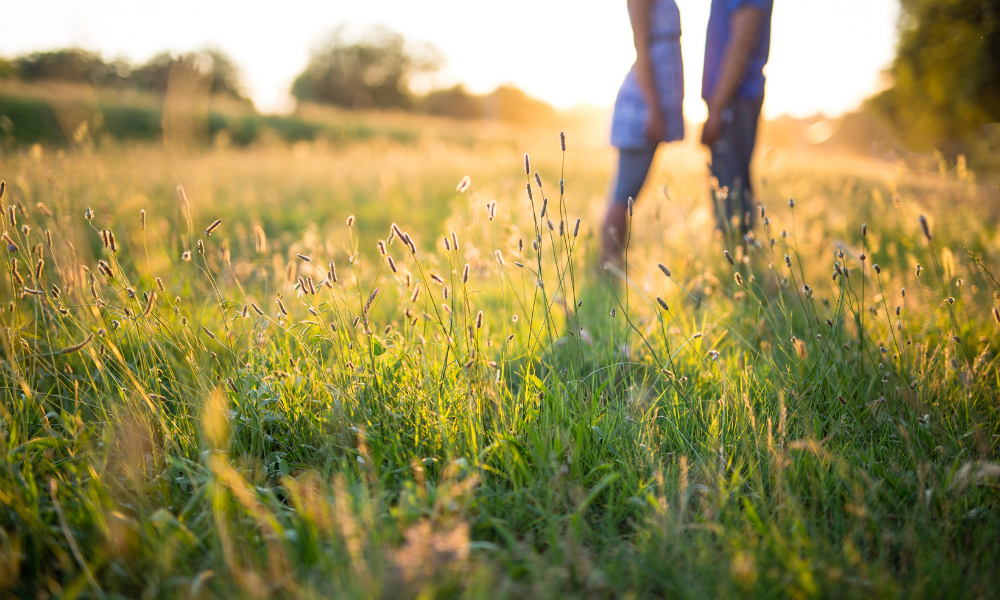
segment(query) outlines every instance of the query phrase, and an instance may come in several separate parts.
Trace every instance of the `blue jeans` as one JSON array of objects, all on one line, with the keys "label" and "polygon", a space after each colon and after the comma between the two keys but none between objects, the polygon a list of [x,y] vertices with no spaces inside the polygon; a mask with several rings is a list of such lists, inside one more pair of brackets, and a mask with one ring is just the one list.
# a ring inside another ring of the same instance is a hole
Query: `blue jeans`
[{"label": "blue jeans", "polygon": [[655,154],[655,148],[651,149],[620,149],[619,154],[619,163],[615,186],[611,199],[612,203],[621,204],[627,204],[628,198],[636,198],[644,183]]},{"label": "blue jeans", "polygon": [[[720,187],[728,187],[729,195],[722,199],[713,198],[718,228],[723,231],[737,230],[745,232],[753,227],[755,214],[750,169],[750,164],[756,140],[757,128],[763,98],[755,99],[736,98],[723,112],[722,117],[724,125],[719,138],[711,147],[711,173],[718,181]],[[734,227],[734,217],[740,220]]]}]

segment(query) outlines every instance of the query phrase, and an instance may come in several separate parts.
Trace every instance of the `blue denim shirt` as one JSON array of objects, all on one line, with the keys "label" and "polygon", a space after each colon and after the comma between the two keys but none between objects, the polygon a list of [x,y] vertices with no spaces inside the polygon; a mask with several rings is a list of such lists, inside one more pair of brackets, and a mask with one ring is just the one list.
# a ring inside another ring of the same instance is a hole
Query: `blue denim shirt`
[{"label": "blue denim shirt", "polygon": [[709,100],[713,95],[720,75],[726,48],[730,42],[731,32],[730,28],[732,14],[738,9],[744,6],[751,6],[761,9],[765,14],[756,45],[749,60],[746,71],[736,95],[746,99],[758,99],[764,96],[765,78],[763,74],[763,68],[768,61],[769,53],[773,0],[712,0],[710,16],[707,30],[702,89],[702,99]]}]

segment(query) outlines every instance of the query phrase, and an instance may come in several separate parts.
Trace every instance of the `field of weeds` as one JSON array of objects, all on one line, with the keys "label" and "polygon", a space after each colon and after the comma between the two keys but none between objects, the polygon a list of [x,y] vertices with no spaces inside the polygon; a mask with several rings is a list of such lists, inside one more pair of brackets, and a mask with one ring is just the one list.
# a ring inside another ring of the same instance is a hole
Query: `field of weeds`
[{"label": "field of weeds", "polygon": [[1000,592],[1000,426],[998,192],[964,168],[921,175],[887,163],[772,148],[760,149],[757,227],[742,239],[713,230],[704,152],[691,144],[666,147],[634,212],[625,269],[602,271],[595,266],[599,222],[613,158],[608,148],[569,135],[563,152],[557,133],[471,127],[466,139],[418,135],[405,143],[381,137],[351,144],[262,142],[246,148],[166,150],[160,145],[84,144],[76,148],[7,150],[0,160],[6,255],[2,297],[0,437],[0,593],[6,597],[107,598],[166,597],[506,598],[623,597],[996,597]]}]

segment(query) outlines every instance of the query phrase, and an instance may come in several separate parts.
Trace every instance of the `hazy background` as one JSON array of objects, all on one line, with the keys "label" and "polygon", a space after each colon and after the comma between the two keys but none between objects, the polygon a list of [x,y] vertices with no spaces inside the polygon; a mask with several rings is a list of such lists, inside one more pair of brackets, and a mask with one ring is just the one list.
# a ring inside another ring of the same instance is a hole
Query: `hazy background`
[{"label": "hazy background", "polygon": [[[447,62],[431,79],[414,82],[415,92],[462,83],[472,92],[483,94],[508,83],[561,109],[584,103],[610,107],[622,79],[635,57],[625,1],[591,0],[510,0],[503,2],[381,0],[370,2],[223,2],[216,0],[180,0],[169,2],[39,0],[31,2],[4,1],[0,3],[0,55],[9,56],[73,46],[101,53],[107,59],[122,57],[139,64],[164,51],[179,53],[212,46],[231,56],[242,73],[246,91],[259,111],[288,113],[296,107],[288,88],[309,61],[310,50],[336,27],[347,25],[350,32],[381,24],[404,35],[408,41],[429,43],[438,48]],[[863,99],[884,87],[882,73],[894,56],[899,5],[896,0],[776,0],[773,15],[771,57],[766,72],[768,78],[764,117],[771,119],[784,114],[803,118],[820,112],[833,117],[857,108]],[[682,18],[687,120],[698,121],[706,114],[700,93],[704,38],[710,4],[709,0],[678,0]]]}]

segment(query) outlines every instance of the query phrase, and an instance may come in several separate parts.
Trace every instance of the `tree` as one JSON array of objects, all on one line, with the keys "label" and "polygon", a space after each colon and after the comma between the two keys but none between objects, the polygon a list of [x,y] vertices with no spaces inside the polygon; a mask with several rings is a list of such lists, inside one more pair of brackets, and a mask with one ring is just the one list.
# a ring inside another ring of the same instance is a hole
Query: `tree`
[{"label": "tree", "polygon": [[326,42],[313,51],[307,67],[293,82],[291,93],[300,102],[313,102],[351,108],[410,108],[414,100],[410,86],[415,75],[435,72],[441,64],[440,54],[429,46],[418,49],[409,48],[401,35],[383,28],[370,29],[359,41],[347,41],[342,28],[335,31]]},{"label": "tree", "polygon": [[869,100],[868,107],[883,120],[901,141],[915,150],[938,150],[950,157],[971,150],[982,136],[984,124],[1000,121],[1000,0],[901,0],[900,38],[896,57],[889,71],[894,86]]}]

